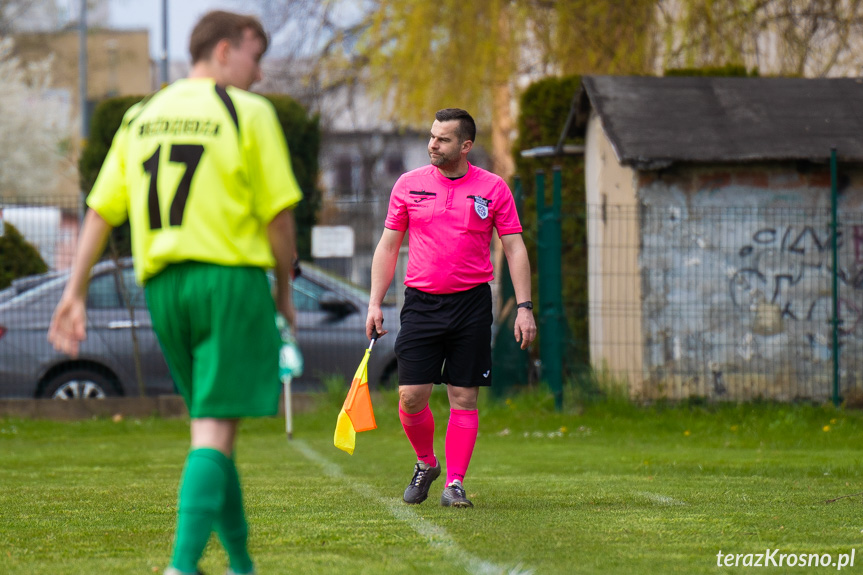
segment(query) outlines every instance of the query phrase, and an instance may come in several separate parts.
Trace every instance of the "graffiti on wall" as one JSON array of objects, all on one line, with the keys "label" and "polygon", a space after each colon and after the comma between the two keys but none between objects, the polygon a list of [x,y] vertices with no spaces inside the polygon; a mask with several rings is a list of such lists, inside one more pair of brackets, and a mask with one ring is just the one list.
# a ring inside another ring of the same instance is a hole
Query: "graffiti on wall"
[{"label": "graffiti on wall", "polygon": [[[741,266],[729,280],[729,294],[735,306],[754,311],[760,304],[767,303],[777,306],[782,319],[816,321],[832,318],[832,238],[829,226],[819,227],[807,225],[787,225],[775,227],[762,227],[752,234],[751,242],[738,250]],[[863,310],[860,305],[863,284],[863,225],[849,226],[854,259],[844,250],[843,231],[841,227],[836,237],[839,256],[838,268],[840,333],[844,335],[853,332],[863,320]]]},{"label": "graffiti on wall", "polygon": [[[829,363],[833,358],[833,260],[831,227],[818,218],[791,223],[764,216],[702,225],[703,219],[691,218],[695,225],[652,228],[645,242],[644,269],[644,311],[646,333],[645,364],[653,387],[644,388],[652,393],[674,396],[701,395],[716,397],[827,398],[832,379]],[[863,225],[842,225],[836,238],[838,263],[840,377],[843,382],[856,381],[863,372],[863,254]]]}]

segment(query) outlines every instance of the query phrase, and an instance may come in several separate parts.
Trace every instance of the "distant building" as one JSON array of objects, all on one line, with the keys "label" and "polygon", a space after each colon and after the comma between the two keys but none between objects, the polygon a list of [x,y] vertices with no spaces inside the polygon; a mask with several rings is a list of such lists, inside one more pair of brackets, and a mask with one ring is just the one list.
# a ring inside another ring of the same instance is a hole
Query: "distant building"
[{"label": "distant building", "polygon": [[[149,93],[152,87],[149,54],[149,36],[146,30],[117,31],[113,30],[94,29],[89,31],[87,39],[88,55],[88,96],[86,104],[91,112],[100,101],[114,96],[141,95]],[[56,32],[19,33],[14,36],[16,54],[24,63],[52,58],[52,87],[50,97],[62,101],[68,106],[70,123],[69,130],[72,144],[67,152],[70,165],[76,166],[80,151],[80,142],[81,105],[79,101],[79,38],[77,30],[65,30]],[[46,192],[46,196],[69,199],[77,198],[79,194],[77,170],[63,172],[58,180],[58,189],[51,193]]]},{"label": "distant building", "polygon": [[[100,101],[110,97],[130,95],[143,95],[149,93],[152,87],[149,51],[149,34],[147,30],[124,30],[90,29],[87,39],[88,59],[88,104],[91,108]],[[75,116],[79,115],[80,105],[78,100],[79,66],[79,34],[77,30],[64,30],[56,32],[21,33],[14,36],[17,54],[24,62],[44,59],[49,56],[53,57],[52,75],[54,88],[69,91]]]},{"label": "distant building", "polygon": [[[713,400],[779,399],[828,400],[832,387],[833,331],[832,284],[835,268],[838,288],[841,394],[860,394],[863,387],[863,114],[863,79],[600,77],[583,78],[575,132],[586,137],[585,170],[588,210],[590,345],[592,364],[627,382],[631,397],[641,399],[701,397]],[[831,184],[835,180],[838,190],[837,267],[832,264]],[[829,162],[833,146],[837,149],[840,171],[832,180]]]}]

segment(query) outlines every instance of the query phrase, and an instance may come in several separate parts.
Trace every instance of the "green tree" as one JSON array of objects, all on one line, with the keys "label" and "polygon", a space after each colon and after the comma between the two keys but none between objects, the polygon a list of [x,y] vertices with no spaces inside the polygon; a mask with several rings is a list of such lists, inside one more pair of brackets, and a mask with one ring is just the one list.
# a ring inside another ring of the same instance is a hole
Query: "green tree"
[{"label": "green tree", "polygon": [[857,75],[863,59],[863,0],[627,0],[487,0],[423,2],[418,0],[323,0],[251,0],[264,15],[273,35],[297,39],[299,34],[279,34],[295,26],[314,31],[314,43],[305,38],[285,44],[290,70],[309,69],[303,85],[309,86],[310,101],[336,87],[358,83],[376,90],[396,125],[426,129],[431,112],[447,105],[469,108],[480,124],[484,145],[490,134],[494,170],[505,177],[511,173],[509,147],[515,124],[511,110],[526,81],[573,74],[660,74],[669,69],[739,66],[765,74],[810,76]]},{"label": "green tree", "polygon": [[511,110],[521,78],[558,74],[589,73],[645,73],[650,59],[650,35],[654,0],[634,0],[627,2],[588,0],[493,0],[424,2],[419,0],[378,0],[358,51],[370,65],[370,84],[379,88],[382,96],[391,98],[393,119],[405,124],[427,124],[432,111],[444,107],[462,107],[471,111],[482,125],[490,125],[493,170],[505,177],[512,173],[510,150],[514,121]]},{"label": "green tree", "polygon": [[[265,95],[274,106],[279,121],[284,131],[291,156],[292,166],[299,185],[303,192],[304,198],[294,212],[297,222],[297,248],[301,258],[310,258],[311,240],[311,228],[315,225],[321,198],[320,191],[317,187],[318,155],[320,144],[320,135],[317,115],[309,116],[303,107],[286,95]],[[91,125],[91,134],[79,161],[79,174],[81,189],[88,195],[97,177],[117,130],[121,124],[123,117],[131,106],[142,100],[144,96],[128,96],[108,99],[99,104],[94,112]],[[130,235],[127,223],[113,231],[111,249],[118,255],[131,255]]]}]

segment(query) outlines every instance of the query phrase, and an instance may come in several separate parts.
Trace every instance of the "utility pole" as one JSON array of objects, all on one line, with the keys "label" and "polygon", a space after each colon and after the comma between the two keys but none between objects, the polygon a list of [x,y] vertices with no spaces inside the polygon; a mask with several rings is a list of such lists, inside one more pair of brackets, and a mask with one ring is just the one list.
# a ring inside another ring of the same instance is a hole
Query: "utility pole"
[{"label": "utility pole", "polygon": [[87,37],[87,0],[80,0],[79,29],[79,102],[81,113],[81,136],[82,140],[86,140],[89,135],[89,125],[90,121],[88,103],[88,86],[87,82],[88,70]]},{"label": "utility pole", "polygon": [[160,87],[164,87],[168,85],[168,0],[162,0],[162,46],[160,68]]}]

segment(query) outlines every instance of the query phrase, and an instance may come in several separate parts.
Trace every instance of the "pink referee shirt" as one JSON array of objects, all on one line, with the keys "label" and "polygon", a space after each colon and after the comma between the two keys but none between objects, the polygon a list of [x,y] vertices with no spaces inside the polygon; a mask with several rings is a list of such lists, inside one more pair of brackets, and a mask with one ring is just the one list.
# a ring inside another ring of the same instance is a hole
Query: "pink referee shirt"
[{"label": "pink referee shirt", "polygon": [[385,227],[398,231],[408,231],[409,247],[405,285],[428,293],[445,294],[463,291],[493,280],[493,269],[490,259],[490,244],[494,227],[500,236],[522,232],[512,193],[502,178],[487,171],[469,164],[467,175],[454,181],[443,176],[435,166],[429,165],[406,173],[400,177],[392,190]]}]

